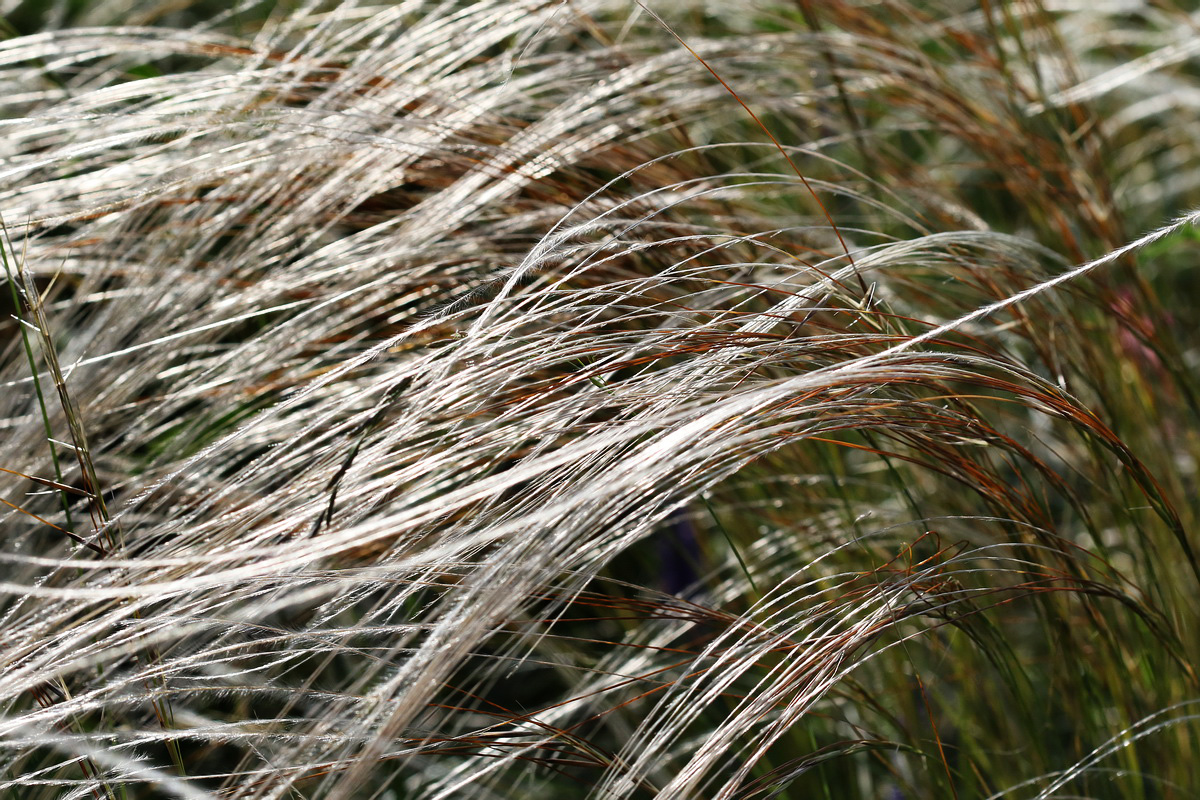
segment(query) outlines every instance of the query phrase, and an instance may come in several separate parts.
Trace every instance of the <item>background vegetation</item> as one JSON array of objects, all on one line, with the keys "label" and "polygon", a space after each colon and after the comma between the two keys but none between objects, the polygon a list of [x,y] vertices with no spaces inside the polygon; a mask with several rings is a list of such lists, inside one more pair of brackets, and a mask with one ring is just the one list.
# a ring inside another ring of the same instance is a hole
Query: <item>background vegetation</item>
[{"label": "background vegetation", "polygon": [[4,0],[0,188],[5,275],[0,326],[0,793],[9,798],[1040,798],[1194,798],[1200,751],[1197,360],[1196,231],[1187,212],[1200,200],[1200,15],[1181,2],[1025,2],[528,0],[234,3]]}]

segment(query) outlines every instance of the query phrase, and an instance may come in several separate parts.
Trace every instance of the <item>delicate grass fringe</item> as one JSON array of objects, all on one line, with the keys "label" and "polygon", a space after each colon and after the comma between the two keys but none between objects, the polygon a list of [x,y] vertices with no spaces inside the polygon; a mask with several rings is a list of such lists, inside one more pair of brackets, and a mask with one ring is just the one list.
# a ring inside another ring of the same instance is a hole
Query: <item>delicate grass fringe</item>
[{"label": "delicate grass fringe", "polygon": [[1173,3],[643,2],[575,0],[240,3],[218,12],[149,1],[3,5],[0,184],[6,344],[0,363],[0,797],[25,798],[921,798],[1189,798],[1200,758],[1196,530],[1199,341],[1194,258],[1200,202],[1200,132],[1178,108],[1196,106],[1199,15]]}]

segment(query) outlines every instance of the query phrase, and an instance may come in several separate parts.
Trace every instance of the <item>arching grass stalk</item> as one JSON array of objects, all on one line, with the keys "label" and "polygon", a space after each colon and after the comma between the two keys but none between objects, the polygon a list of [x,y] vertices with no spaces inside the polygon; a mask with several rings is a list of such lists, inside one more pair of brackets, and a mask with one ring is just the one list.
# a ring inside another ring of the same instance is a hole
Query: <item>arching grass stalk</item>
[{"label": "arching grass stalk", "polygon": [[1,49],[0,207],[12,225],[3,246],[11,307],[0,323],[0,789],[24,798],[553,798],[1023,798],[1064,794],[1110,799],[1182,797],[1200,752],[1194,715],[1200,635],[1195,552],[1200,485],[1192,226],[1200,200],[1200,134],[1177,109],[1196,95],[1196,13],[1180,4],[886,2],[519,0],[190,4],[17,4]]}]

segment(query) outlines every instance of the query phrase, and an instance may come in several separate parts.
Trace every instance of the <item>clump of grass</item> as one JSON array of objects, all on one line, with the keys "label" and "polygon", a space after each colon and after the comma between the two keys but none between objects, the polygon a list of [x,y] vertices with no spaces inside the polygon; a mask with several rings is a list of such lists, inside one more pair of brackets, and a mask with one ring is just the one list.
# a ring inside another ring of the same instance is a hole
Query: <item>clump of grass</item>
[{"label": "clump of grass", "polygon": [[0,588],[0,790],[12,798],[159,797],[1165,798],[1190,796],[1197,757],[1197,416],[1192,262],[1200,137],[1173,110],[1195,94],[1195,14],[1174,5],[736,2],[420,2],[244,4],[212,14],[207,6],[67,4],[46,15],[19,7],[0,50],[5,112],[0,210],[8,227],[0,421],[4,526]]}]

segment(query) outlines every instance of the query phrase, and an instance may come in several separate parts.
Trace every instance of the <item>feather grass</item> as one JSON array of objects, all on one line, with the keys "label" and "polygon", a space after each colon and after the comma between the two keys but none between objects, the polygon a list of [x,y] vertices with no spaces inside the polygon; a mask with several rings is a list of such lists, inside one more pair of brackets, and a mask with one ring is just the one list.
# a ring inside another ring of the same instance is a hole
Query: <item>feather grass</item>
[{"label": "feather grass", "polygon": [[5,85],[0,194],[8,285],[0,400],[4,529],[0,589],[0,793],[13,798],[781,798],[1190,797],[1197,746],[1196,384],[1192,262],[1200,137],[1173,109],[1194,99],[1197,15],[1171,3],[615,3],[608,0],[243,4],[224,10],[146,2],[16,7],[0,55]]}]

